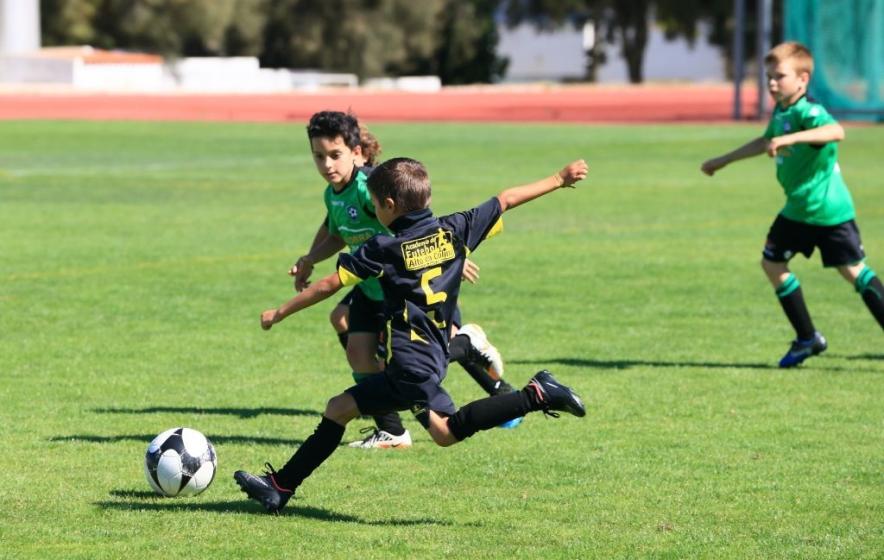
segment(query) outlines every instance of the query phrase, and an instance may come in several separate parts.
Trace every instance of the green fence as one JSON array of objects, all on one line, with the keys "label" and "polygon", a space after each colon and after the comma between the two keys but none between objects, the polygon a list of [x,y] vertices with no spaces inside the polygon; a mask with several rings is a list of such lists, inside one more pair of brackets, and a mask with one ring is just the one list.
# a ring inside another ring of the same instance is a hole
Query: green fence
[{"label": "green fence", "polygon": [[784,38],[799,41],[811,48],[815,61],[815,69],[810,86],[810,95],[834,113],[842,117],[884,121],[884,0],[786,0],[784,7]]}]

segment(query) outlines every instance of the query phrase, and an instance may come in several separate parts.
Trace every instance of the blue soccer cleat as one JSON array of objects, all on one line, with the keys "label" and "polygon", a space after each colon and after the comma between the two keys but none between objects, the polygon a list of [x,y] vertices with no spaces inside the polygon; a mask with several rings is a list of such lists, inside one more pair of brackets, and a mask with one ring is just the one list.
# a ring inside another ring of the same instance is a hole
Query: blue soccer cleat
[{"label": "blue soccer cleat", "polygon": [[497,427],[504,429],[513,429],[517,427],[521,424],[525,417],[518,417],[501,424]]},{"label": "blue soccer cleat", "polygon": [[820,332],[815,332],[812,338],[804,340],[796,339],[792,342],[789,350],[782,358],[779,363],[779,368],[788,368],[796,366],[800,364],[806,359],[812,356],[818,355],[827,349],[827,342],[824,336]]}]

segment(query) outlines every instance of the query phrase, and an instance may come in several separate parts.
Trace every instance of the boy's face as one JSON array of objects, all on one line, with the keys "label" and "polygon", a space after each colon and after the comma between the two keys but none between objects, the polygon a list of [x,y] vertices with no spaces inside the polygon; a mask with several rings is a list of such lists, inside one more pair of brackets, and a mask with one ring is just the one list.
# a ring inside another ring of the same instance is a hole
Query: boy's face
[{"label": "boy's face", "polygon": [[310,140],[314,162],[319,173],[327,182],[337,188],[342,188],[348,184],[351,179],[355,163],[361,152],[358,146],[353,150],[348,147],[340,135],[333,138],[316,137]]},{"label": "boy's face", "polygon": [[797,72],[792,61],[788,59],[777,63],[771,63],[766,66],[766,70],[768,81],[768,88],[770,93],[775,100],[782,105],[788,106],[797,101],[806,91],[809,80],[809,74],[806,72]]}]

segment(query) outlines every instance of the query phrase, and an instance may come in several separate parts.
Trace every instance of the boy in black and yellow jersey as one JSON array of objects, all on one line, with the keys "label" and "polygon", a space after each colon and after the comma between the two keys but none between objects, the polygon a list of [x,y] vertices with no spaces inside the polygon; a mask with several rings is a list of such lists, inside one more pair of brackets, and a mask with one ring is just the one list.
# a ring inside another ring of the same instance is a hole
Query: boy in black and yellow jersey
[{"label": "boy in black and yellow jersey", "polygon": [[573,391],[556,381],[548,371],[538,372],[522,390],[477,400],[458,409],[441,385],[447,370],[449,333],[458,298],[464,259],[485,239],[497,231],[502,213],[560,188],[571,186],[585,177],[589,168],[583,160],[575,161],[552,176],[524,186],[510,188],[473,209],[438,218],[429,210],[430,182],[426,170],[418,161],[398,157],[380,165],[369,178],[368,186],[378,219],[392,232],[391,236],[376,235],[351,254],[339,254],[338,271],[315,283],[279,308],[265,311],[261,318],[262,328],[268,329],[288,316],[331,296],[346,285],[354,285],[368,278],[378,278],[383,289],[388,335],[387,369],[367,379],[330,399],[319,425],[278,473],[270,466],[262,477],[238,470],[233,476],[243,491],[273,514],[282,508],[305,479],[334,452],[341,441],[348,422],[360,415],[410,409],[438,445],[446,447],[535,410],[558,416],[554,411],[565,411],[579,417],[586,415],[583,403]]}]

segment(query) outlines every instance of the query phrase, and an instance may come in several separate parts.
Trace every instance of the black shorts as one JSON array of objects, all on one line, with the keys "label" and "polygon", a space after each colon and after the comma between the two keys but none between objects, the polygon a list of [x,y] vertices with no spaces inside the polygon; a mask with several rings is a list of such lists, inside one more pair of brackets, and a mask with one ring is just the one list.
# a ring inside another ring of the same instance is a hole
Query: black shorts
[{"label": "black shorts", "polygon": [[420,375],[398,370],[394,367],[390,367],[384,372],[373,375],[346,390],[355,400],[360,413],[364,415],[376,415],[392,411],[411,410],[424,427],[427,427],[428,410],[431,410],[443,416],[451,416],[458,410],[450,396],[441,386],[441,378],[437,375]]},{"label": "black shorts", "polygon": [[865,256],[858,228],[854,220],[831,226],[818,226],[795,221],[778,215],[770,228],[763,252],[764,259],[773,262],[788,262],[795,254],[800,253],[809,258],[817,246],[820,250],[823,266],[831,267],[855,264],[863,260]]},{"label": "black shorts", "polygon": [[360,288],[356,286],[348,292],[338,305],[348,305],[348,332],[384,333],[386,322],[383,301],[376,301],[368,298]]}]

